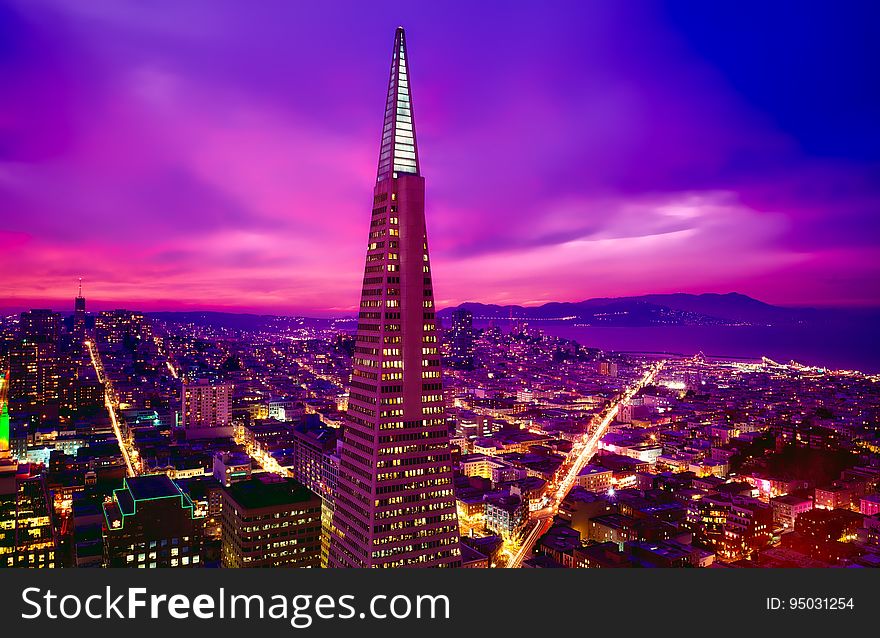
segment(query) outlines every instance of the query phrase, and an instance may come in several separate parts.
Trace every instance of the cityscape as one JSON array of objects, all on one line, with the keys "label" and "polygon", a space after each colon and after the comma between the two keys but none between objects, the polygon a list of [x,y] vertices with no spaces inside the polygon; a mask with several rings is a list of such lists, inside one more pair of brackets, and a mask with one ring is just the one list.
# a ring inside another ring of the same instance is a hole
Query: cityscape
[{"label": "cityscape", "polygon": [[[438,355],[442,358],[440,445],[449,482],[431,481],[428,490],[449,486],[447,529],[459,543],[448,561],[457,567],[875,567],[880,559],[880,451],[878,375],[785,363],[606,352],[550,335],[527,321],[475,330],[471,312],[460,309],[439,333]],[[77,296],[73,315],[37,309],[4,319],[2,330],[9,368],[2,385],[3,565],[47,567],[317,567],[330,565],[339,494],[346,483],[344,435],[353,404],[362,403],[351,380],[359,355],[354,321],[278,317],[255,329],[232,329],[214,319],[170,321],[127,310],[87,313],[85,297]]]},{"label": "cityscape", "polygon": [[[633,295],[630,290],[578,303],[505,297],[472,304],[440,292],[443,271],[436,263],[431,200],[430,145],[416,138],[417,112],[428,83],[403,27],[394,29],[387,82],[377,163],[362,185],[374,189],[356,224],[365,260],[347,273],[360,303],[341,312],[329,298],[323,312],[292,313],[191,308],[113,299],[117,309],[92,309],[89,272],[70,286],[71,303],[36,305],[0,316],[0,566],[31,568],[704,568],[880,568],[880,368],[863,356],[846,366],[787,344],[700,347],[698,342],[617,347],[596,342],[593,331],[634,330],[778,330],[794,334],[812,325],[836,332],[844,315],[765,304],[743,294],[700,292]],[[860,325],[876,326],[870,299],[858,305]]]}]

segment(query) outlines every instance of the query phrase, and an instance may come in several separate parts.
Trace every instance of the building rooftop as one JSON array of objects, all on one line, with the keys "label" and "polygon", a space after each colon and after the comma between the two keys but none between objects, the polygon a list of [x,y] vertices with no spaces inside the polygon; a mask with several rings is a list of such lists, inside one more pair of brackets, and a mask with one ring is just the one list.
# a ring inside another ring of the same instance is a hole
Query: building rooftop
[{"label": "building rooftop", "polygon": [[781,496],[771,499],[771,503],[782,503],[788,505],[797,505],[811,502],[813,501],[809,497],[792,495],[788,494],[788,495]]},{"label": "building rooftop", "polygon": [[159,498],[165,498],[175,496],[179,496],[180,491],[171,479],[165,474],[149,475],[129,478],[125,481],[131,494],[135,501]]},{"label": "building rooftop", "polygon": [[191,500],[197,500],[207,498],[209,490],[220,487],[220,482],[212,476],[199,476],[191,478],[179,479],[177,483],[183,491],[188,494]]},{"label": "building rooftop", "polygon": [[588,464],[583,467],[583,469],[579,472],[578,476],[587,476],[595,474],[606,473],[610,473],[613,471],[605,467],[594,464]]},{"label": "building rooftop", "polygon": [[113,491],[113,501],[102,504],[108,528],[121,528],[124,524],[124,517],[134,515],[138,510],[137,502],[171,498],[177,497],[180,507],[192,510],[192,502],[166,474],[155,474],[143,476],[126,478],[122,488]]},{"label": "building rooftop", "polygon": [[476,563],[480,561],[488,560],[487,556],[468,545],[463,542],[460,546],[463,564]]},{"label": "building rooftop", "polygon": [[544,555],[540,555],[524,560],[522,564],[524,568],[564,568],[564,566],[550,556]]},{"label": "building rooftop", "polygon": [[243,465],[251,463],[251,457],[246,454],[247,453],[236,451],[230,452],[216,452],[213,457],[226,465]]},{"label": "building rooftop", "polygon": [[72,511],[74,518],[78,518],[92,516],[100,516],[102,511],[101,507],[99,503],[91,499],[79,498],[72,501]]},{"label": "building rooftop", "polygon": [[538,477],[532,476],[527,476],[512,482],[511,484],[516,487],[521,491],[532,492],[543,490],[547,486],[547,481]]},{"label": "building rooftop", "polygon": [[620,567],[627,567],[631,566],[631,561],[626,555],[619,551],[617,543],[613,542],[606,542],[602,543],[594,543],[580,549],[575,550],[576,556],[585,558],[595,565],[611,568]]},{"label": "building rooftop", "polygon": [[479,537],[465,537],[462,539],[462,543],[471,546],[481,553],[488,555],[492,554],[500,549],[503,545],[503,541],[501,537],[497,535],[489,535],[491,536]]},{"label": "building rooftop", "polygon": [[224,489],[235,502],[247,509],[255,509],[267,507],[272,507],[309,501],[318,497],[304,486],[293,479],[268,480],[264,477],[251,477],[253,478],[235,483]]},{"label": "building rooftop", "polygon": [[673,542],[656,542],[636,540],[625,542],[625,550],[630,551],[640,550],[645,553],[651,554],[668,559],[673,560],[690,557],[691,552],[683,546]]},{"label": "building rooftop", "polygon": [[497,508],[502,509],[508,512],[515,512],[521,505],[523,501],[519,495],[511,494],[502,494],[493,494],[486,497],[486,503]]},{"label": "building rooftop", "polygon": [[553,526],[540,538],[539,543],[542,547],[561,552],[566,552],[581,547],[581,540],[580,533],[566,524],[558,524]]},{"label": "building rooftop", "polygon": [[579,502],[592,503],[600,500],[604,500],[602,496],[594,492],[589,491],[579,486],[574,486],[564,498],[563,503],[572,504]]}]

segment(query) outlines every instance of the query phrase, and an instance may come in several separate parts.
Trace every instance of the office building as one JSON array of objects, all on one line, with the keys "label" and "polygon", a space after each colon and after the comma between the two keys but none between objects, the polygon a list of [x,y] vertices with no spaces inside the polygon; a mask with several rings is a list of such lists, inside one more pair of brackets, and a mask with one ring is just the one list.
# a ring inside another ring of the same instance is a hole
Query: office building
[{"label": "office building", "polygon": [[224,567],[238,568],[247,567],[320,567],[321,499],[296,480],[265,474],[223,487],[222,524],[222,563]]},{"label": "office building", "polygon": [[26,342],[51,344],[57,347],[60,335],[62,320],[60,313],[45,309],[34,309],[29,311],[21,313],[18,334],[19,339]]},{"label": "office building", "polygon": [[230,401],[232,385],[227,383],[219,383],[201,379],[193,382],[183,382],[181,389],[181,425],[188,439],[232,437],[233,433],[231,422],[231,414]]},{"label": "office building", "polygon": [[190,498],[165,473],[124,479],[122,488],[114,490],[112,500],[103,504],[104,523],[104,567],[152,568],[173,567],[202,567],[204,556],[204,517],[198,515]]},{"label": "office building", "polygon": [[54,568],[58,566],[57,543],[53,521],[52,503],[46,481],[45,473],[28,464],[21,465],[10,459],[8,445],[6,450],[0,450],[0,567]]},{"label": "office building", "polygon": [[334,461],[337,445],[337,429],[326,426],[314,415],[307,415],[293,429],[294,444],[293,451],[293,470],[295,478],[307,488],[321,497],[332,501],[337,485],[337,472]]},{"label": "office building", "polygon": [[56,344],[45,341],[35,341],[23,339],[15,343],[10,350],[9,359],[10,378],[8,395],[13,413],[59,403],[61,396],[61,382]]},{"label": "office building", "polygon": [[78,292],[74,302],[74,311],[72,329],[74,339],[81,343],[86,338],[86,300],[82,292],[82,281],[80,278],[79,283]]},{"label": "office building", "polygon": [[474,343],[473,316],[471,312],[460,308],[452,313],[451,328],[449,333],[450,353],[449,362],[452,367],[463,369],[472,369],[474,365]]},{"label": "office building", "polygon": [[406,41],[403,28],[396,29],[386,106],[353,360],[353,371],[341,452],[329,565],[335,567],[447,567],[461,565],[455,498],[453,490],[450,441],[445,416],[432,278],[425,221],[425,179],[420,173],[412,104]]}]

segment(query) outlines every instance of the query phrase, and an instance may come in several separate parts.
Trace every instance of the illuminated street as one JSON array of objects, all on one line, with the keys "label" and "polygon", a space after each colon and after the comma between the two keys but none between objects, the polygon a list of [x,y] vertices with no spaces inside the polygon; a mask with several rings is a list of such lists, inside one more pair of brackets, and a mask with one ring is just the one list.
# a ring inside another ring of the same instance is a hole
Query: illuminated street
[{"label": "illuminated street", "polygon": [[136,476],[137,474],[132,462],[125,442],[120,429],[116,413],[112,382],[106,377],[102,363],[96,345],[88,339],[85,344],[89,352],[92,364],[100,382],[104,384],[105,390],[105,405],[111,420],[113,430],[118,442],[126,467],[128,476]]},{"label": "illuminated street", "polygon": [[629,401],[643,388],[653,382],[666,361],[660,361],[652,366],[639,381],[629,388],[615,400],[598,423],[591,426],[580,442],[574,446],[564,466],[568,468],[563,479],[555,490],[547,494],[550,500],[548,506],[533,513],[522,544],[518,551],[510,558],[507,568],[519,568],[524,558],[530,555],[535,543],[550,526],[562,499],[576,482],[579,473],[596,452],[598,443],[619,412],[621,407]]}]

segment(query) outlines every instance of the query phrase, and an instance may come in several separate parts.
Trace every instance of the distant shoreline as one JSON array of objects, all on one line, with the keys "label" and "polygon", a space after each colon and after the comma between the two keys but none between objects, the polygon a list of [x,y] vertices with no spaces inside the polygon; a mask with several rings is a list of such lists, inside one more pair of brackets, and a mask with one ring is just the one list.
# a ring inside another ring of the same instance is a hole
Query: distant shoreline
[{"label": "distant shoreline", "polygon": [[855,322],[843,329],[838,325],[756,326],[670,326],[618,327],[604,326],[576,327],[571,325],[544,323],[536,327],[546,334],[577,341],[581,346],[622,354],[668,355],[687,357],[701,353],[708,358],[719,360],[760,362],[764,357],[785,364],[794,361],[801,365],[832,370],[858,371],[867,374],[880,374],[880,345],[874,337],[876,327],[873,321]]}]

